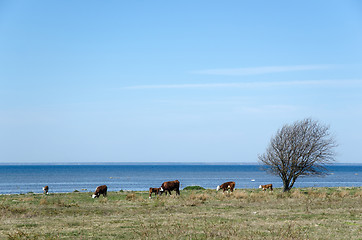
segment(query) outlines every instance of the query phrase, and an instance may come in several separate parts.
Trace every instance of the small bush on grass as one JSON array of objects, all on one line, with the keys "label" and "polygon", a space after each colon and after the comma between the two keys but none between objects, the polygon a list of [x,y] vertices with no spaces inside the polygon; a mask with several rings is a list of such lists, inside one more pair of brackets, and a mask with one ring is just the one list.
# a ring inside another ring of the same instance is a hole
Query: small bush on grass
[{"label": "small bush on grass", "polygon": [[349,195],[349,191],[345,190],[343,190],[339,192],[339,196],[343,198],[346,197],[350,196]]},{"label": "small bush on grass", "polygon": [[206,189],[200,186],[188,186],[183,189],[184,190],[204,190]]},{"label": "small bush on grass", "polygon": [[191,194],[189,197],[190,200],[201,200],[199,201],[204,202],[210,197],[206,194]]},{"label": "small bush on grass", "polygon": [[143,199],[139,196],[138,196],[134,193],[129,193],[131,194],[127,194],[126,199],[126,200],[131,201],[142,201]]}]

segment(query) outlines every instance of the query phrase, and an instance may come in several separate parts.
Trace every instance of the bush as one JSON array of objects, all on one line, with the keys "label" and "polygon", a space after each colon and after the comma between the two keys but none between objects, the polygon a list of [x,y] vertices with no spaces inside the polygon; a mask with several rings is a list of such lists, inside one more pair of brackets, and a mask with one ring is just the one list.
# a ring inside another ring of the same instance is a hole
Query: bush
[{"label": "bush", "polygon": [[206,189],[200,186],[188,186],[183,189],[184,190],[204,190]]},{"label": "bush", "polygon": [[126,200],[131,201],[142,201],[142,197],[141,196],[137,196],[135,193],[131,193],[126,195]]},{"label": "bush", "polygon": [[190,200],[200,200],[201,202],[205,202],[209,197],[208,195],[204,194],[194,194],[192,193],[189,197]]}]

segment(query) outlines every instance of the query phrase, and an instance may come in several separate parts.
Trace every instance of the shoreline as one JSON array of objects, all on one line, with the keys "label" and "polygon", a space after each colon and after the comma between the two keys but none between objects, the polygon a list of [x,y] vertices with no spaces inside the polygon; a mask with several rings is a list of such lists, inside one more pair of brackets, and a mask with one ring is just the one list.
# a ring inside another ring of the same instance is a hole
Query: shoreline
[{"label": "shoreline", "polygon": [[[25,195],[41,195],[48,196],[53,195],[70,194],[75,193],[73,194],[84,193],[89,193],[91,194],[95,191],[74,191],[72,192],[49,192],[49,194],[31,192],[25,193],[18,193],[0,194],[0,196]],[[320,189],[318,190],[325,189],[329,189],[333,190],[340,189],[344,189],[348,190],[362,188],[362,186],[352,186],[354,187],[342,186],[344,187],[338,186],[340,187],[294,187],[291,189],[291,193],[293,190],[307,190]],[[121,190],[117,191],[108,191],[108,193],[143,193],[141,194],[149,193],[149,191],[145,190]],[[181,193],[183,191],[189,192],[196,191],[200,192],[205,191],[209,191],[211,190],[217,192],[215,189],[207,188],[206,188],[202,190],[186,190],[180,189]],[[262,190],[258,188],[235,188],[235,191],[240,190],[245,191],[256,190],[260,190],[261,193],[263,191]],[[280,187],[275,188],[273,187],[274,190],[277,190],[277,192],[281,192],[282,188]]]}]

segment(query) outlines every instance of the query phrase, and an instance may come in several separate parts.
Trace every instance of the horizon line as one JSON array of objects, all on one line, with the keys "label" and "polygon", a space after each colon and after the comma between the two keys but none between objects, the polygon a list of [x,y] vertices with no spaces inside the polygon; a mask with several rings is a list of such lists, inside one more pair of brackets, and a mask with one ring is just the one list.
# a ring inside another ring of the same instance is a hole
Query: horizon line
[{"label": "horizon line", "polygon": [[[16,163],[4,162],[0,162],[0,166],[19,165],[263,165],[258,162],[20,162]],[[344,163],[340,162],[333,162],[335,163],[325,164],[328,165],[362,165],[362,162],[348,162]]]}]

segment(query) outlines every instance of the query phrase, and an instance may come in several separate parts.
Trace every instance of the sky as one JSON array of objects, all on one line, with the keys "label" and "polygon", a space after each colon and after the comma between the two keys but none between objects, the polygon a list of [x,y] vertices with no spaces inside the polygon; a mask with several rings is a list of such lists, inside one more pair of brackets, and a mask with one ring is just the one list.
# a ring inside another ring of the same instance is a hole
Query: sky
[{"label": "sky", "polygon": [[362,2],[357,0],[285,1],[224,1],[208,0],[190,1],[70,1],[0,0],[0,163],[117,162],[231,162],[235,163],[258,162],[258,155],[264,153],[272,136],[284,125],[310,117],[328,126],[338,144],[336,159],[338,163],[361,163],[362,129]]}]

